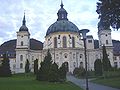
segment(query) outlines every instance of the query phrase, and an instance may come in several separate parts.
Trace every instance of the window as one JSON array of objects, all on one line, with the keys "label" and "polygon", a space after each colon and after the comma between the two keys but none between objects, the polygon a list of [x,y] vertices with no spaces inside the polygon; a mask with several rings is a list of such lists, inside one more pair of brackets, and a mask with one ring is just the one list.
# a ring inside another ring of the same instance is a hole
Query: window
[{"label": "window", "polygon": [[60,35],[58,35],[58,39],[60,39]]},{"label": "window", "polygon": [[92,40],[88,40],[88,43],[92,43]]},{"label": "window", "polygon": [[32,61],[34,61],[34,56],[32,56]]},{"label": "window", "polygon": [[75,59],[75,54],[73,54],[73,59]]},{"label": "window", "polygon": [[75,48],[75,39],[76,38],[72,37],[72,48]]},{"label": "window", "polygon": [[80,62],[80,67],[83,67],[83,62]]},{"label": "window", "polygon": [[20,61],[23,61],[23,55],[20,55]]},{"label": "window", "polygon": [[108,44],[108,40],[106,40],[106,44]]},{"label": "window", "polygon": [[65,36],[63,36],[63,48],[66,48],[67,46],[67,40]]},{"label": "window", "polygon": [[21,46],[23,46],[23,41],[21,41]]},{"label": "window", "polygon": [[67,54],[66,52],[64,55],[64,56],[66,59],[68,55]]},{"label": "window", "polygon": [[14,63],[13,67],[14,71],[16,69],[16,65]]},{"label": "window", "polygon": [[57,37],[54,37],[54,48],[57,48]]},{"label": "window", "polygon": [[73,67],[76,67],[76,63],[74,61],[73,63]]},{"label": "window", "polygon": [[64,14],[62,14],[62,20],[64,18]]},{"label": "window", "polygon": [[80,58],[82,58],[82,54],[80,54]]},{"label": "window", "polygon": [[23,66],[23,63],[20,63],[20,67],[22,70]]},{"label": "window", "polygon": [[69,35],[70,40],[71,38],[71,36]]}]

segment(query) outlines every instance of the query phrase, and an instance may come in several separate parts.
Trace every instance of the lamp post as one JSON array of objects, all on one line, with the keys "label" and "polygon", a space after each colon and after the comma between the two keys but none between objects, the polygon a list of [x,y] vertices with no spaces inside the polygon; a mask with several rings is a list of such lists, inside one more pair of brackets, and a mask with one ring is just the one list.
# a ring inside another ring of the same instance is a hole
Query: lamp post
[{"label": "lamp post", "polygon": [[86,83],[86,90],[89,90],[88,83],[88,72],[87,68],[88,68],[87,64],[87,60],[86,49],[86,33],[90,32],[89,31],[88,29],[83,29],[78,32],[81,33],[82,33],[84,44],[84,49],[85,61],[85,67],[86,75],[85,73]]}]

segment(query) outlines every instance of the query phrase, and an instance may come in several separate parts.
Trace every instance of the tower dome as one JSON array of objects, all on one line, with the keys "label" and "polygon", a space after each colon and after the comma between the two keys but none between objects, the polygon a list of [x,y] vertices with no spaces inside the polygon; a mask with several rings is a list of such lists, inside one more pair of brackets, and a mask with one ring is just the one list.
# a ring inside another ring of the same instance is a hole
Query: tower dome
[{"label": "tower dome", "polygon": [[58,11],[57,16],[58,14],[58,18],[56,22],[51,25],[48,29],[46,33],[46,36],[53,33],[58,32],[74,32],[78,33],[79,30],[77,26],[68,20],[67,15],[68,14],[67,11],[62,7],[64,6],[62,2],[61,3],[60,7],[61,5],[61,7]]},{"label": "tower dome", "polygon": [[28,31],[28,28],[26,26],[25,13],[24,14],[23,21],[22,25],[19,30],[20,31]]}]

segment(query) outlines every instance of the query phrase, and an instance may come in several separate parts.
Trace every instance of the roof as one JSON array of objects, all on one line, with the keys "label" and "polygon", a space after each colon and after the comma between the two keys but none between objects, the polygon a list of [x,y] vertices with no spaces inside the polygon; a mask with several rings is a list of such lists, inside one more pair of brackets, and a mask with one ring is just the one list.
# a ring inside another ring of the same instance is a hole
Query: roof
[{"label": "roof", "polygon": [[26,25],[22,25],[19,30],[20,31],[28,31],[28,27],[27,29]]},{"label": "roof", "polygon": [[[120,55],[120,41],[116,40],[112,40],[113,46],[113,54],[116,55]],[[94,49],[100,48],[99,47],[99,41],[98,40],[94,40]]]},{"label": "roof", "polygon": [[67,20],[60,20],[58,21],[57,21],[50,26],[47,31],[46,36],[52,33],[59,32],[74,32],[78,33],[79,30],[77,26],[71,22]]},{"label": "roof", "polygon": [[[0,47],[0,54],[2,54],[6,52],[8,52],[9,55],[10,53],[12,57],[15,57],[16,41],[16,39],[12,40],[10,40],[6,42],[3,43]],[[35,39],[30,39],[30,49],[33,50],[42,50],[43,48],[43,43]]]}]

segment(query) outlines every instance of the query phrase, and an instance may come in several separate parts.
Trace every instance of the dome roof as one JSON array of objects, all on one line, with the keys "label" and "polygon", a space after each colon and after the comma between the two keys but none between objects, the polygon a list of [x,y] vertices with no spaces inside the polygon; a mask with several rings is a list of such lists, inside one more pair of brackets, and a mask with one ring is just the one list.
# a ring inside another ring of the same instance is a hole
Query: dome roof
[{"label": "dome roof", "polygon": [[24,25],[22,25],[19,30],[20,31],[28,31],[28,28]]},{"label": "dome roof", "polygon": [[79,30],[76,25],[71,22],[67,20],[60,20],[58,21],[57,21],[50,26],[47,31],[46,36],[52,33],[57,32],[74,32],[78,33]]},{"label": "dome roof", "polygon": [[47,31],[46,36],[52,33],[59,32],[74,32],[78,33],[79,30],[78,27],[67,19],[67,13],[68,15],[67,11],[62,7],[64,6],[62,2],[61,3],[60,7],[61,5],[61,7],[58,11],[57,16],[58,14],[58,18],[57,21],[50,26]]}]

